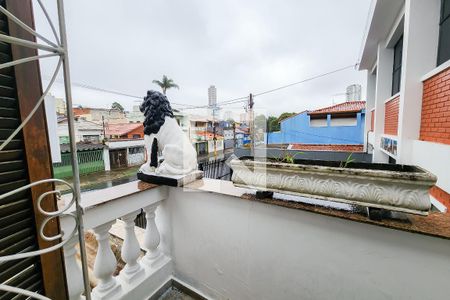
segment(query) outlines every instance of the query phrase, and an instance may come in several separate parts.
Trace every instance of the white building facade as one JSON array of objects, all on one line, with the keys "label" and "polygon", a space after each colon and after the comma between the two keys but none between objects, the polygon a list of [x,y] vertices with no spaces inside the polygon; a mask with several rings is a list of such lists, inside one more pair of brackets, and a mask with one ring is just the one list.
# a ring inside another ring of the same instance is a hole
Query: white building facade
[{"label": "white building facade", "polygon": [[408,164],[417,165],[430,171],[438,177],[437,185],[430,190],[435,206],[445,209],[440,203],[450,204],[450,174],[448,168],[450,161],[450,12],[450,0],[374,0],[371,6],[369,22],[361,55],[359,69],[367,71],[366,146],[368,151],[373,153],[373,162]]}]

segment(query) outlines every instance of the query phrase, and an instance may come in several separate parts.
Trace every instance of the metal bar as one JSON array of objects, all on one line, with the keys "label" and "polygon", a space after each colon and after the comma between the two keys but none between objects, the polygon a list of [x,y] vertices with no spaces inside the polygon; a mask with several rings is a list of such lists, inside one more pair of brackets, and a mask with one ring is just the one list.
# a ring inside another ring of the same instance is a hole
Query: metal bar
[{"label": "metal bar", "polygon": [[52,54],[41,55],[29,57],[21,59],[20,59],[6,63],[0,64],[0,69],[2,69],[14,66],[20,64],[29,62],[41,59],[42,58],[46,58],[51,57],[58,56],[61,54],[54,53],[50,53]]},{"label": "metal bar", "polygon": [[2,41],[8,43],[26,47],[34,49],[38,49],[51,52],[58,53],[62,53],[65,51],[59,47],[54,47],[37,43],[22,39],[9,36],[8,35],[0,34],[0,41]]},{"label": "metal bar", "polygon": [[60,44],[60,40],[57,33],[54,25],[47,11],[41,1],[42,0],[37,0],[37,1],[43,12],[51,28],[55,38],[58,44]]},{"label": "metal bar", "polygon": [[0,6],[0,11],[3,13],[10,19],[23,29],[28,32],[34,36],[39,38],[41,39],[48,44],[54,47],[58,47],[58,45],[57,45],[41,35],[24,23],[19,19],[7,10],[4,7]]},{"label": "metal bar", "polygon": [[0,145],[0,151],[2,151],[9,143],[22,129],[29,121],[37,110],[44,100],[56,78],[62,63],[62,58],[60,58],[57,66],[49,84],[44,92],[32,110],[15,131]]},{"label": "metal bar", "polygon": [[0,290],[1,290],[12,293],[24,295],[35,299],[42,300],[51,300],[51,299],[42,295],[26,290],[19,288],[9,286],[2,284],[0,284]]},{"label": "metal bar", "polygon": [[67,38],[63,0],[57,0],[58,15],[61,40],[61,45],[64,50],[64,53],[62,57],[63,63],[63,68],[64,82],[68,120],[70,143],[73,177],[73,182],[75,193],[76,214],[78,218],[79,244],[84,286],[86,300],[91,300],[91,293],[88,274],[87,257],[84,237],[84,233],[83,210],[80,204],[81,195],[78,160],[77,157],[77,149],[75,137],[74,118],[72,107],[72,100],[69,63],[68,55]]}]

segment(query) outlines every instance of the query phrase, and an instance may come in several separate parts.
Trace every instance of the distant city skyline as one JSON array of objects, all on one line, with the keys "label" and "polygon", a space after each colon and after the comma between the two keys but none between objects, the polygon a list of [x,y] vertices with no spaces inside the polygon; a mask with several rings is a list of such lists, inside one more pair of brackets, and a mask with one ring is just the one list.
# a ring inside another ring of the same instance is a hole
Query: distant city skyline
[{"label": "distant city skyline", "polygon": [[211,107],[215,107],[217,103],[217,90],[215,86],[213,85],[211,85],[208,89],[208,106]]}]

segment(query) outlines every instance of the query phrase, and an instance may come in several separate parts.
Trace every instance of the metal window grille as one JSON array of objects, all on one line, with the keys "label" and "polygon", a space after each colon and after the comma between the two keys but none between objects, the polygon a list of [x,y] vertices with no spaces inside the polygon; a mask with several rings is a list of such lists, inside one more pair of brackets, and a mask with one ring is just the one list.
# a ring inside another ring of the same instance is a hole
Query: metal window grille
[{"label": "metal window grille", "polygon": [[398,41],[394,47],[394,61],[393,66],[392,87],[392,95],[393,95],[397,94],[400,90],[401,78],[402,62],[403,42],[403,35]]},{"label": "metal window grille", "polygon": [[437,64],[438,66],[442,64],[450,59],[450,0],[441,0],[441,12],[440,25],[439,34],[438,55]]}]

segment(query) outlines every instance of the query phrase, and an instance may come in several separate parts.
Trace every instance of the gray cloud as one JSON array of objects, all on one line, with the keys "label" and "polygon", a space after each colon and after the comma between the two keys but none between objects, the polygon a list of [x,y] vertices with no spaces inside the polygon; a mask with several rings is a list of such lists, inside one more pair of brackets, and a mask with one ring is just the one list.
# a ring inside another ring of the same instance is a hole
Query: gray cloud
[{"label": "gray cloud", "polygon": [[[198,105],[207,104],[207,87],[213,83],[217,87],[219,101],[259,92],[355,63],[358,57],[370,0],[330,0],[310,1],[288,0],[283,1],[265,0],[239,0],[220,1],[194,0],[190,1],[176,0],[129,1],[121,0],[79,0],[65,2],[71,68],[73,81],[132,94],[143,95],[147,89],[157,88],[150,82],[165,74],[172,78],[180,85],[181,89],[168,91],[168,96],[174,102]],[[333,94],[344,92],[346,86],[353,83],[364,83],[364,74],[353,70],[347,70],[340,73],[255,99],[257,107],[269,109],[274,115],[286,111],[299,111],[332,104]],[[129,109],[135,99],[74,88],[74,102],[85,105],[105,107],[117,100]],[[35,7],[37,28],[47,36],[52,35],[37,6]],[[53,62],[46,61],[42,65],[43,75],[51,75]],[[62,87],[58,83],[52,91],[58,95],[62,95]],[[49,3],[51,14],[55,16],[56,8]],[[335,95],[334,100],[343,100]]]}]

